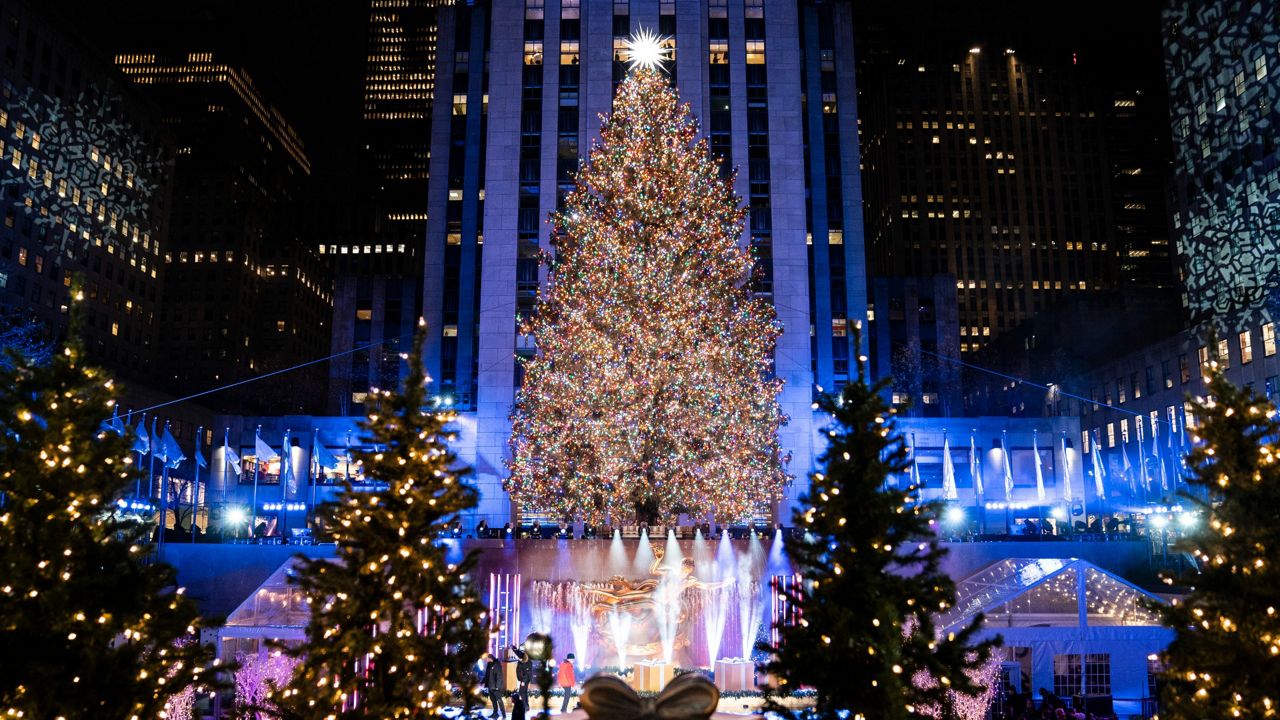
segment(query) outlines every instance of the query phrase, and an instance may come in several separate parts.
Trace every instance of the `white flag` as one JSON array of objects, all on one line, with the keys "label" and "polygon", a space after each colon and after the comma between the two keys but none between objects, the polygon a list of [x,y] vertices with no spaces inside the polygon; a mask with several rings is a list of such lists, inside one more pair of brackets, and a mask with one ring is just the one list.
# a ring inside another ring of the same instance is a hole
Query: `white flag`
[{"label": "white flag", "polygon": [[955,476],[955,470],[949,447],[949,440],[944,436],[943,457],[943,498],[947,500],[954,500],[958,498]]},{"label": "white flag", "polygon": [[1074,500],[1071,482],[1071,468],[1066,441],[1065,434],[1062,440],[1063,473],[1062,500],[1069,505]]},{"label": "white flag", "polygon": [[1046,494],[1044,484],[1043,472],[1041,459],[1038,450],[1038,433],[1033,430],[1033,445],[1034,463],[1037,493],[1038,500],[1042,502],[1046,499]]}]

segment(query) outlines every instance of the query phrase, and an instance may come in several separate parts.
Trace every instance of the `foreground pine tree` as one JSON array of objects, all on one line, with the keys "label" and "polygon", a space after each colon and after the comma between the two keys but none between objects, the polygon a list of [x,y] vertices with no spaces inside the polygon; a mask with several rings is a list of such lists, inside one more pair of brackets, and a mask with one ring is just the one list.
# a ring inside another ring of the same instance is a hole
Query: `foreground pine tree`
[{"label": "foreground pine tree", "polygon": [[612,111],[563,211],[553,217],[555,257],[548,285],[526,330],[536,339],[538,354],[524,363],[525,376],[514,411],[509,490],[521,505],[592,523],[672,520],[681,512],[735,522],[767,506],[788,479],[782,468],[777,432],[784,419],[777,400],[782,384],[768,373],[779,329],[771,305],[750,295],[751,255],[739,246],[745,210],[704,141],[697,139],[697,123],[659,69],[640,66],[619,85]]},{"label": "foreground pine tree", "polygon": [[955,700],[950,691],[973,696],[983,691],[972,682],[990,655],[992,642],[972,643],[980,619],[951,636],[936,638],[932,614],[955,603],[955,585],[938,566],[945,552],[934,537],[938,505],[912,505],[910,489],[886,488],[886,479],[907,471],[907,450],[894,428],[894,412],[883,399],[887,380],[870,387],[865,380],[865,363],[858,362],[858,381],[847,384],[839,395],[823,397],[817,405],[832,416],[827,451],[819,460],[826,470],[812,475],[810,490],[794,517],[794,525],[807,531],[803,538],[787,539],[786,549],[805,581],[793,595],[803,621],[780,629],[780,639],[764,669],[777,680],[768,694],[770,708],[786,714],[777,697],[801,686],[816,688],[816,717],[885,720],[931,717],[931,708],[948,708]]},{"label": "foreground pine tree", "polygon": [[378,391],[370,393],[371,408],[362,428],[378,452],[354,452],[367,476],[388,485],[384,491],[355,491],[349,484],[334,502],[319,511],[337,544],[337,560],[303,560],[297,580],[308,596],[311,608],[306,642],[291,652],[300,662],[288,687],[271,699],[287,718],[379,719],[438,717],[450,700],[453,687],[460,687],[469,706],[475,679],[472,670],[487,641],[484,612],[467,575],[475,560],[471,555],[455,566],[446,560],[446,550],[431,540],[456,517],[476,504],[476,491],[465,483],[446,442],[453,438],[447,427],[457,415],[427,409],[421,350],[425,330],[421,324],[408,359],[409,371],[400,392]]},{"label": "foreground pine tree", "polygon": [[196,642],[200,620],[195,605],[175,585],[175,571],[165,564],[145,561],[148,526],[116,515],[117,501],[133,488],[136,470],[131,463],[130,441],[99,427],[113,411],[115,388],[106,373],[85,364],[75,312],[67,344],[38,365],[21,353],[7,351],[7,361],[0,364],[0,717],[120,720],[157,717],[170,699],[192,686],[202,686],[212,651]]},{"label": "foreground pine tree", "polygon": [[1204,518],[1181,545],[1196,558],[1199,567],[1179,580],[1193,591],[1178,603],[1159,606],[1165,623],[1177,633],[1163,657],[1166,669],[1160,716],[1174,720],[1198,720],[1202,718],[1267,718],[1280,713],[1280,464],[1280,428],[1274,407],[1248,389],[1237,388],[1214,370],[1208,384],[1209,399],[1194,402],[1196,446],[1190,456],[1192,495],[1212,497],[1211,505],[1197,501]]}]

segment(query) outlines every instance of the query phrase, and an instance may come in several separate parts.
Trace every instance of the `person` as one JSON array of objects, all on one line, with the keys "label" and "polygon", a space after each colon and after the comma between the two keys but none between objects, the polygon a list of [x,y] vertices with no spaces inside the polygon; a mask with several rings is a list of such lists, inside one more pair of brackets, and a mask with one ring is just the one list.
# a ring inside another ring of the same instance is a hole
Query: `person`
[{"label": "person", "polygon": [[531,679],[532,665],[529,654],[517,646],[512,645],[511,649],[517,657],[516,670],[516,677],[518,684],[518,689],[526,708],[528,705],[529,684]]},{"label": "person", "polygon": [[568,653],[563,662],[559,665],[557,675],[557,683],[563,692],[563,700],[561,709],[561,713],[568,712],[570,701],[573,696],[576,683],[576,675],[574,665],[574,653]]},{"label": "person", "polygon": [[484,685],[492,705],[491,718],[498,717],[505,718],[506,714],[502,696],[505,691],[505,674],[500,662],[492,653],[485,653],[484,658],[487,662],[484,673]]},{"label": "person", "polygon": [[510,696],[512,708],[511,709],[510,720],[525,720],[526,716],[526,709],[527,703],[521,695],[519,691],[511,691]]}]

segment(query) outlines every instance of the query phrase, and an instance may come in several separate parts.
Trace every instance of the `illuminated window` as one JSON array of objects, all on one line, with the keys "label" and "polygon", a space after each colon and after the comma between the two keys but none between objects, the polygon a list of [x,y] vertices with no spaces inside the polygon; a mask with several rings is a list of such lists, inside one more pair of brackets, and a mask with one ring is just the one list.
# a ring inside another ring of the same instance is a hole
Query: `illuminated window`
[{"label": "illuminated window", "polygon": [[562,41],[560,45],[560,65],[577,65],[580,61],[579,55],[580,49],[580,44],[576,41]]},{"label": "illuminated window", "polygon": [[356,312],[356,320],[372,320],[372,309],[358,309]]},{"label": "illuminated window", "polygon": [[1201,368],[1207,367],[1209,363],[1209,351],[1207,347],[1203,346],[1198,349],[1199,364]]},{"label": "illuminated window", "polygon": [[829,235],[828,240],[829,244],[834,245],[843,245],[843,230],[830,230],[828,234]]},{"label": "illuminated window", "polygon": [[1215,111],[1222,111],[1225,107],[1226,103],[1225,98],[1225,89],[1220,87],[1220,88],[1215,89],[1214,96],[1214,101]]},{"label": "illuminated window", "polygon": [[286,320],[276,320],[276,328],[278,332],[285,332],[286,328]]},{"label": "illuminated window", "polygon": [[580,17],[580,0],[562,0],[561,5],[561,17],[564,19],[575,19]]},{"label": "illuminated window", "polygon": [[457,337],[457,325],[445,325],[442,329],[442,333],[443,337]]},{"label": "illuminated window", "polygon": [[526,19],[542,19],[544,16],[544,0],[526,0],[525,5],[525,15]]},{"label": "illuminated window", "polygon": [[1274,323],[1267,323],[1262,326],[1262,333],[1264,356],[1269,357],[1276,354],[1276,335]]},{"label": "illuminated window", "polygon": [[26,248],[19,248],[18,255],[18,262],[20,266],[26,266],[28,261],[28,252]]},{"label": "illuminated window", "polygon": [[467,111],[467,97],[465,93],[453,95],[453,115],[466,115]]},{"label": "illuminated window", "polygon": [[113,322],[111,328],[111,333],[114,337],[119,335],[119,326],[117,322]]},{"label": "illuminated window", "polygon": [[1114,423],[1108,423],[1106,427],[1107,433],[1108,443],[1108,447],[1112,449],[1115,445],[1115,430]]},{"label": "illuminated window", "polygon": [[367,398],[367,392],[352,392],[352,402],[356,404],[362,404],[366,402]]},{"label": "illuminated window", "polygon": [[1266,59],[1266,55],[1259,55],[1254,62],[1255,80],[1262,80],[1267,77],[1268,71]]},{"label": "illuminated window", "polygon": [[711,41],[709,44],[709,63],[713,65],[722,65],[728,63],[728,45],[727,41]]},{"label": "illuminated window", "polygon": [[1238,343],[1240,351],[1241,360],[1241,364],[1247,364],[1251,362],[1253,358],[1252,351],[1252,347],[1251,332],[1247,330],[1239,333],[1238,338]]},{"label": "illuminated window", "polygon": [[1127,419],[1122,419],[1120,422],[1120,437],[1122,443],[1129,443],[1129,425]]},{"label": "illuminated window", "polygon": [[1229,369],[1230,365],[1229,348],[1229,343],[1225,338],[1217,342],[1217,359],[1222,370]]},{"label": "illuminated window", "polygon": [[765,43],[761,40],[748,40],[746,43],[746,63],[749,65],[765,64]]},{"label": "illuminated window", "polygon": [[1245,73],[1242,71],[1236,74],[1234,78],[1234,86],[1236,97],[1241,95],[1246,91],[1247,83]]},{"label": "illuminated window", "polygon": [[524,48],[524,63],[527,65],[539,65],[543,64],[543,44],[539,41],[526,41]]}]

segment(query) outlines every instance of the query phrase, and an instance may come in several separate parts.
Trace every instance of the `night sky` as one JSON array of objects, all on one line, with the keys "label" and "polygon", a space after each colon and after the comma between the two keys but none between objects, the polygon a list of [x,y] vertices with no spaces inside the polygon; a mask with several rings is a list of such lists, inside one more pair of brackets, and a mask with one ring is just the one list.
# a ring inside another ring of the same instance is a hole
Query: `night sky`
[{"label": "night sky", "polygon": [[[244,65],[269,99],[285,112],[302,136],[319,173],[339,173],[353,163],[357,146],[368,7],[363,1],[321,2],[302,0],[236,0],[217,2],[206,0],[133,0],[111,3],[82,3],[75,0],[49,0],[49,4],[106,53],[141,51],[210,51]],[[1158,0],[1091,0],[1063,3],[1011,0],[896,2],[863,0],[854,7],[860,25],[876,25],[891,42],[915,49],[912,55],[929,54],[950,58],[968,46],[1013,47],[1029,61],[1065,62],[1074,52],[1082,69],[1094,72],[1114,89],[1139,89],[1161,98],[1164,92]]]}]

